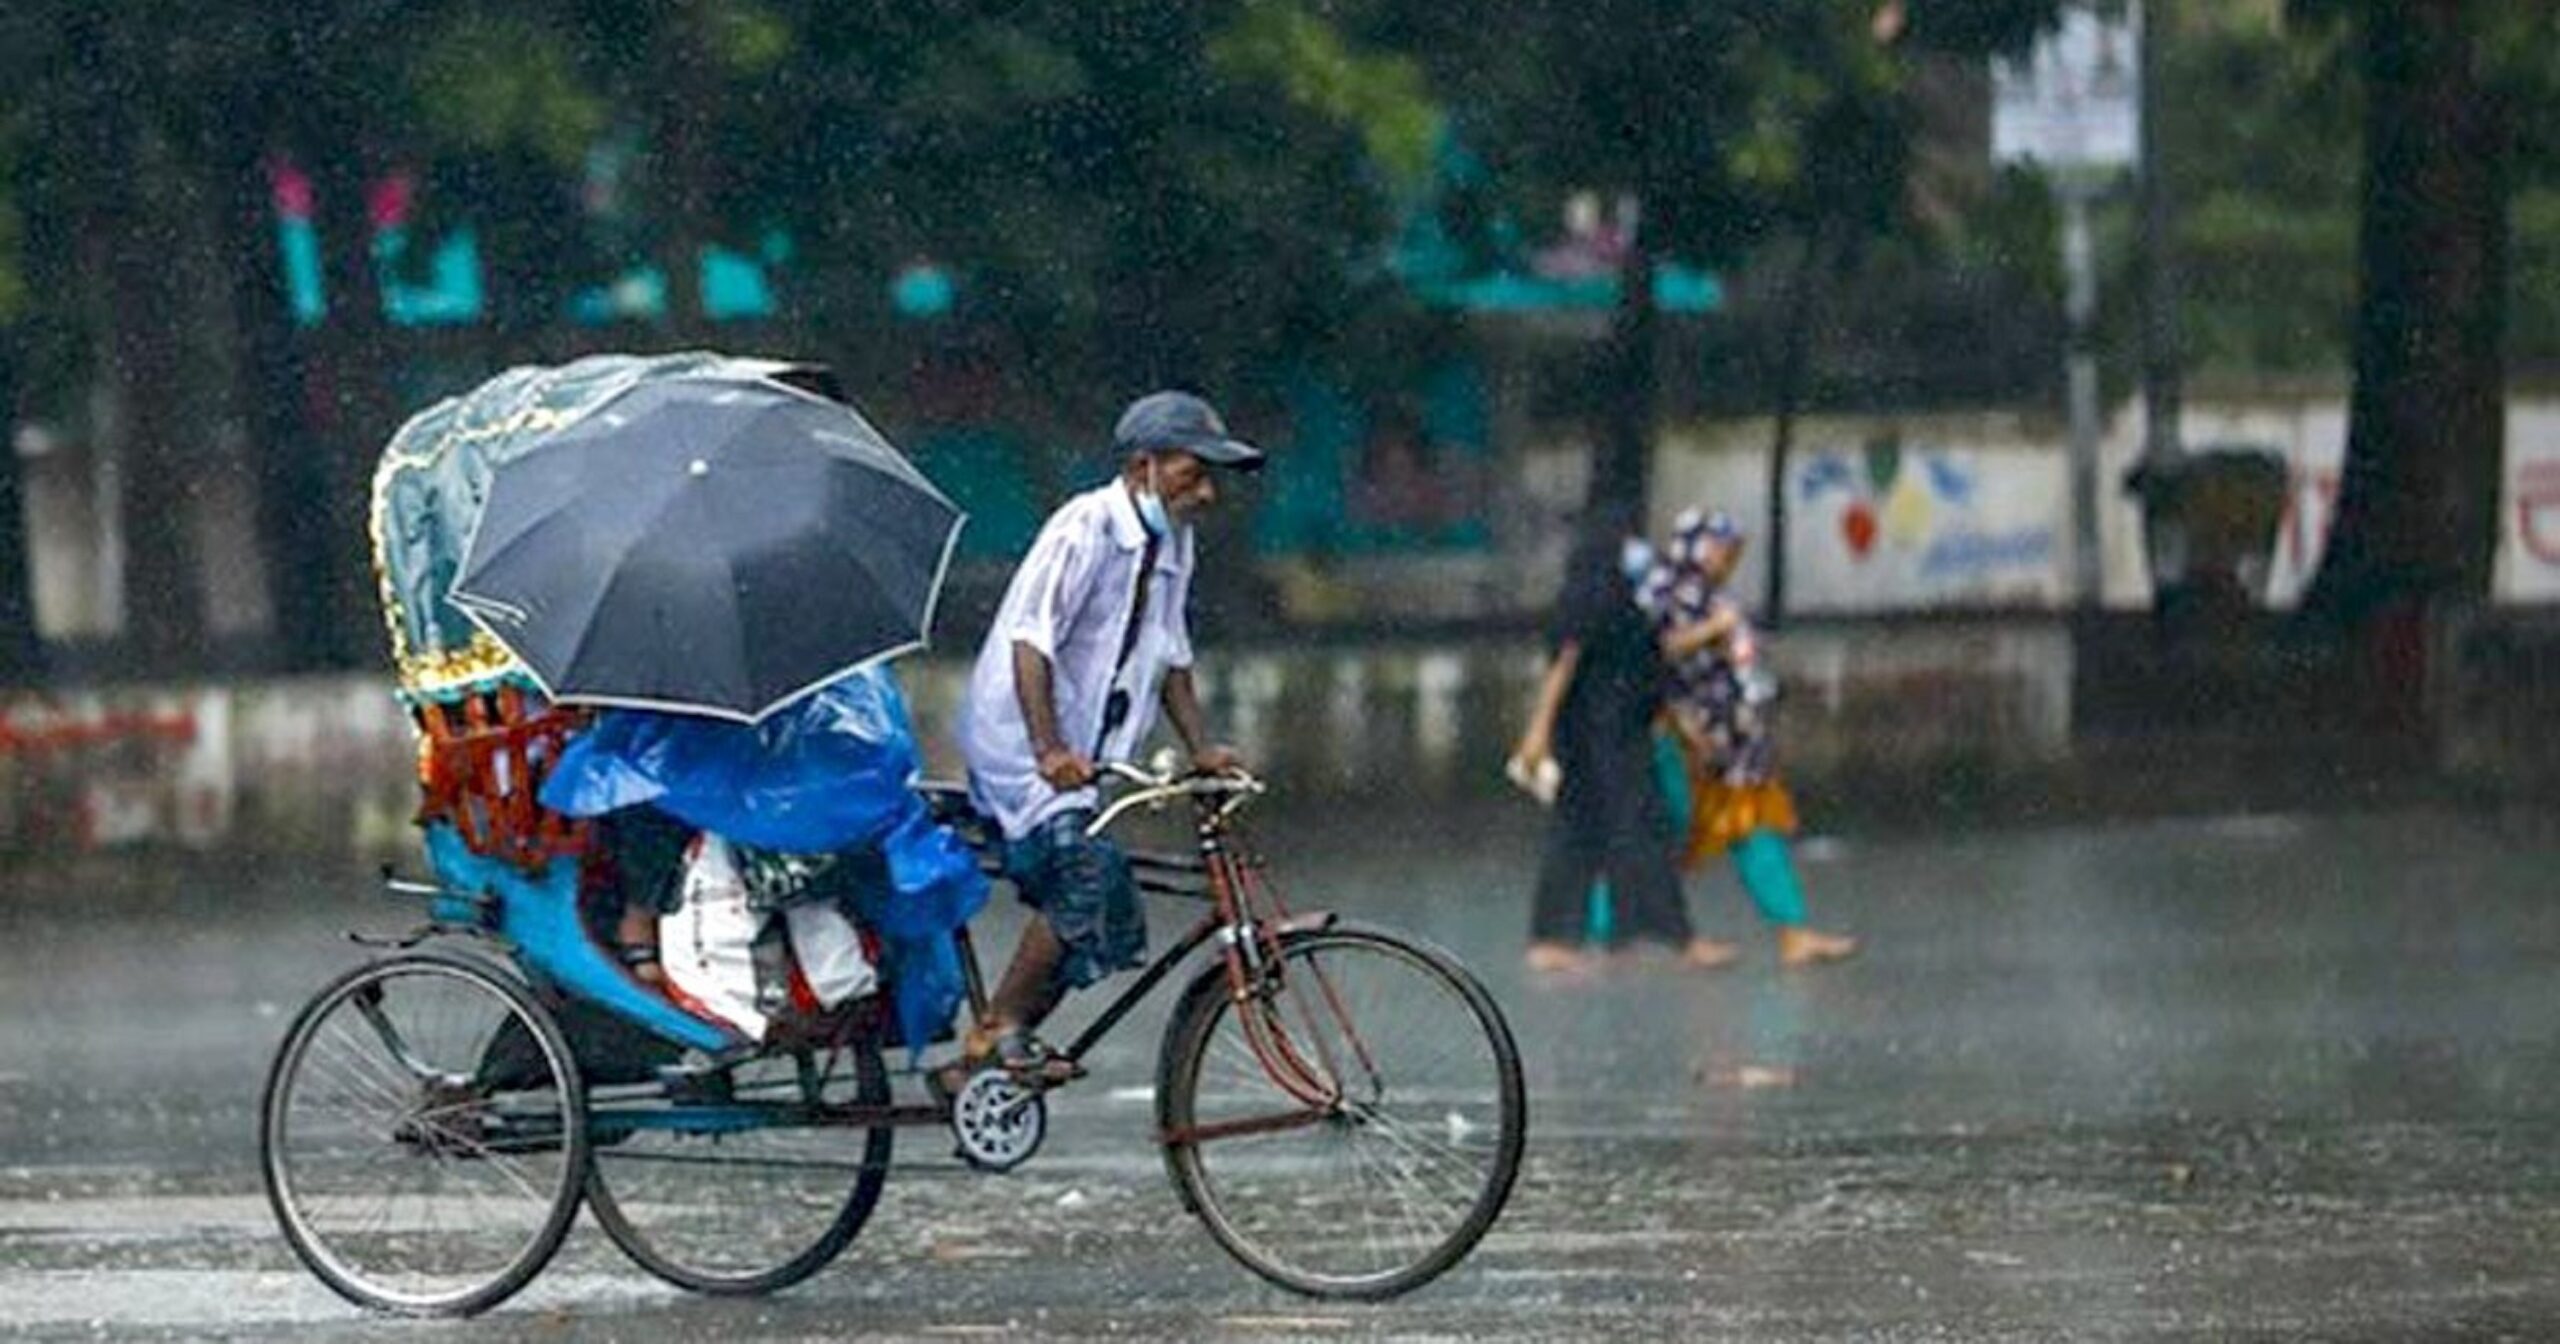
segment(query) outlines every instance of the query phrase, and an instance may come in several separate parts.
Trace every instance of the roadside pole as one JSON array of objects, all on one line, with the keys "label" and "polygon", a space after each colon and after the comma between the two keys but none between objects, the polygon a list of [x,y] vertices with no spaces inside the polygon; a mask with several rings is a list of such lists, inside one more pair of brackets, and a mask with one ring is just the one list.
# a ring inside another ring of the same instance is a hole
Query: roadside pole
[{"label": "roadside pole", "polygon": [[2097,511],[2100,443],[2103,431],[2094,334],[2097,280],[2089,215],[2092,201],[2103,187],[2076,173],[2058,178],[2054,187],[2062,210],[2062,252],[2066,282],[2066,369],[2070,459],[2068,472],[2074,560],[2072,596],[2076,605],[2092,609],[2101,601],[2102,569]]},{"label": "roadside pole", "polygon": [[2142,0],[2132,0],[2121,12],[2105,12],[2087,0],[2065,4],[2059,25],[2022,58],[1994,63],[1991,154],[1995,163],[2032,165],[2043,173],[2059,207],[2067,329],[2065,363],[2069,439],[2066,477],[2073,561],[2067,578],[2071,605],[2093,610],[2101,601],[2103,569],[2099,521],[2099,456],[2104,427],[2095,351],[2097,272],[2090,215],[2094,203],[2109,193],[2138,158]]}]

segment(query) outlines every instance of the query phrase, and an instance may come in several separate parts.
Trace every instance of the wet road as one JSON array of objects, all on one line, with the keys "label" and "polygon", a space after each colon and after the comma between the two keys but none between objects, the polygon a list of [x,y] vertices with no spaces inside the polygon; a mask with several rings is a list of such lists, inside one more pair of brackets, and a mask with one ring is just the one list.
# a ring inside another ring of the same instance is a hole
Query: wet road
[{"label": "wet road", "polygon": [[299,1269],[272,1225],[254,1177],[254,1105],[267,1055],[301,997],[355,957],[340,928],[399,928],[402,912],[367,895],[364,871],[145,856],[9,862],[0,902],[0,1332],[48,1337],[614,1339],[1121,1335],[1168,1338],[1552,1338],[1951,1339],[2551,1336],[2560,1316],[2560,840],[2444,813],[2236,818],[1986,834],[1855,838],[1810,847],[1816,914],[1872,941],[1848,966],[1781,973],[1726,874],[1698,883],[1691,903],[1709,929],[1750,940],[1742,966],[1696,974],[1637,959],[1573,981],[1531,980],[1517,966],[1535,818],[1495,807],[1443,818],[1276,819],[1265,833],[1296,898],[1420,930],[1481,970],[1519,1031],[1533,1091],[1530,1155],[1508,1215],[1474,1257],[1435,1286],[1384,1307],[1340,1307],[1288,1298],[1231,1264],[1182,1212],[1144,1135],[1156,1013],[1143,1013],[1106,1046],[1092,1083],[1057,1100],[1049,1148],[1009,1177],[967,1174],[928,1131],[906,1131],[883,1210],[839,1265],[791,1294],[760,1302],[690,1300],[631,1269],[589,1223],[529,1291],[471,1327],[389,1324],[356,1314]]}]

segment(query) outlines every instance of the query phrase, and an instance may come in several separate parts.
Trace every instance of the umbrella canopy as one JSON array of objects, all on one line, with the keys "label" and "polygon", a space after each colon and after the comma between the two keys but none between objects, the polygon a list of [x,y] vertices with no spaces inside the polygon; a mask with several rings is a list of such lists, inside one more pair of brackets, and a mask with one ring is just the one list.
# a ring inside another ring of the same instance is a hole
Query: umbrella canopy
[{"label": "umbrella canopy", "polygon": [[753,722],[854,668],[922,646],[962,514],[851,407],[768,382],[682,377],[632,386],[531,451],[496,465],[449,598],[512,653],[555,700],[685,711]]}]

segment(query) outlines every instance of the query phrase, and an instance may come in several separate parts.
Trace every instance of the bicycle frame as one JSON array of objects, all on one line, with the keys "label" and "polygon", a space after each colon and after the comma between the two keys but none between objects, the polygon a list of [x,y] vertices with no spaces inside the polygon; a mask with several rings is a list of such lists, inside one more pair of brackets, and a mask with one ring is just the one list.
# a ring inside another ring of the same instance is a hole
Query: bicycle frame
[{"label": "bicycle frame", "polygon": [[[1142,893],[1208,903],[1209,908],[1144,968],[1059,1053],[1068,1060],[1082,1059],[1170,976],[1214,941],[1233,1002],[1275,1005],[1282,994],[1304,993],[1306,988],[1278,975],[1284,939],[1331,926],[1332,912],[1293,913],[1260,876],[1261,859],[1237,850],[1230,825],[1235,805],[1207,795],[1193,795],[1195,856],[1133,850],[1129,857]],[[656,1085],[599,1086],[590,1093],[591,1129],[673,1129],[706,1134],[765,1127],[868,1127],[942,1124],[948,1117],[944,1107],[928,1104],[812,1104],[801,1100],[676,1099]],[[1168,1145],[1292,1128],[1322,1121],[1346,1103],[1344,1062],[1322,1032],[1312,1033],[1311,1049],[1295,1039],[1276,1008],[1240,1014],[1248,1046],[1271,1079],[1299,1108],[1271,1116],[1200,1126],[1159,1136]],[[555,968],[567,938],[502,939],[515,960],[530,960],[568,994],[593,1000],[664,1035],[672,1018],[700,1033],[707,1025],[665,1007],[644,1017],[629,1010],[630,985],[616,984],[622,995],[596,995],[586,983],[563,983]],[[1320,1005],[1359,1066],[1375,1078],[1375,1064],[1321,968],[1311,968]],[[969,928],[955,930],[971,1014],[982,1021],[989,1008],[983,972]],[[482,919],[439,921],[429,931],[485,931]],[[394,889],[414,894],[452,894],[438,887],[394,882]],[[388,1023],[373,1023],[402,1054]],[[1102,817],[1105,825],[1125,810],[1125,799]],[[1300,1000],[1304,1021],[1319,1020],[1312,1006]]]},{"label": "bicycle frame", "polygon": [[[1133,856],[1133,865],[1200,874],[1206,879],[1206,892],[1141,879],[1141,889],[1208,900],[1212,907],[1130,984],[1060,1053],[1070,1061],[1080,1059],[1171,972],[1205,944],[1217,939],[1230,997],[1236,1004],[1274,1003],[1281,994],[1298,992],[1279,972],[1286,937],[1329,927],[1337,917],[1331,912],[1290,913],[1284,901],[1260,879],[1260,859],[1237,851],[1228,828],[1235,804],[1194,795],[1197,860],[1181,861],[1153,855]],[[1318,1058],[1312,1059],[1293,1041],[1277,1009],[1239,1013],[1249,1047],[1273,1083],[1300,1105],[1297,1110],[1164,1132],[1158,1141],[1172,1145],[1301,1127],[1332,1117],[1345,1102],[1344,1074],[1320,1030],[1311,1036]],[[1363,1067],[1375,1078],[1375,1065],[1323,969],[1309,965],[1327,1011]],[[973,1010],[984,1013],[984,1003],[972,973]],[[1118,814],[1105,811],[1097,829]]]},{"label": "bicycle frame", "polygon": [[[1226,820],[1211,803],[1201,799],[1196,829],[1199,852],[1197,858],[1145,852],[1129,854],[1141,892],[1211,903],[1174,943],[1161,952],[1059,1053],[1070,1060],[1082,1058],[1159,985],[1203,946],[1224,936],[1223,958],[1232,991],[1241,997],[1252,993],[1253,975],[1284,934],[1321,928],[1334,920],[1330,912],[1293,917],[1283,910],[1273,912],[1278,917],[1255,920],[1253,865],[1230,846]],[[983,978],[968,929],[958,931],[972,1014],[982,1019],[989,1010]],[[1205,886],[1179,881],[1180,877],[1204,878]]]},{"label": "bicycle frame", "polygon": [[[1059,1053],[1070,1060],[1083,1058],[1200,948],[1223,938],[1221,954],[1231,993],[1241,1002],[1264,996],[1284,937],[1327,927],[1336,919],[1330,911],[1291,915],[1255,876],[1257,862],[1233,850],[1226,818],[1213,803],[1201,800],[1196,828],[1198,857],[1135,851],[1129,856],[1143,893],[1210,903],[1210,908],[1159,954]],[[878,1105],[722,1100],[664,1106],[628,1105],[655,1099],[647,1089],[600,1088],[590,1097],[591,1127],[675,1129],[707,1134],[759,1127],[849,1127],[942,1124],[949,1118],[940,1106],[913,1103]],[[1308,1060],[1266,1014],[1247,1015],[1249,1037],[1258,1059],[1301,1108],[1278,1115],[1203,1127],[1160,1137],[1166,1142],[1188,1142],[1299,1127],[1325,1119],[1341,1101],[1341,1089],[1323,1080],[1339,1077],[1330,1059]],[[969,928],[955,930],[971,1014],[982,1020],[989,1009],[984,975]],[[1327,984],[1324,993],[1349,1040],[1358,1039]]]}]

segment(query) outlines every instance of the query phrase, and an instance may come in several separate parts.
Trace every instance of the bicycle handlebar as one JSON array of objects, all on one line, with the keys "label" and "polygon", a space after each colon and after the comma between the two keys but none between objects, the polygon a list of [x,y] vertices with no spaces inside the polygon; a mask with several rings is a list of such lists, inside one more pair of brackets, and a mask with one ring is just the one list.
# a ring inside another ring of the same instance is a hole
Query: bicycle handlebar
[{"label": "bicycle handlebar", "polygon": [[1186,773],[1169,768],[1153,771],[1129,761],[1111,761],[1098,764],[1097,773],[1133,785],[1134,790],[1114,800],[1087,828],[1088,836],[1099,836],[1122,815],[1140,806],[1157,806],[1178,797],[1206,798],[1224,796],[1214,811],[1221,822],[1268,789],[1262,779],[1240,768],[1216,773]]}]

